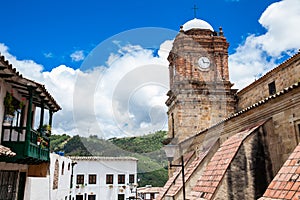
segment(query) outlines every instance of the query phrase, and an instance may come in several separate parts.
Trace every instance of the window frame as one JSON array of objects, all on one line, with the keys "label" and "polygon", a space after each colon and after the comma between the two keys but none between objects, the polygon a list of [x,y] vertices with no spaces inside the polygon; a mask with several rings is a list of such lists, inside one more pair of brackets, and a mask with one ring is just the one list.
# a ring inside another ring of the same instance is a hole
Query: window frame
[{"label": "window frame", "polygon": [[269,83],[268,86],[269,91],[269,95],[273,95],[276,94],[276,86],[275,81],[273,81]]},{"label": "window frame", "polygon": [[[79,184],[84,184],[84,174],[77,174],[76,177],[76,184],[81,185]],[[79,177],[80,177],[80,178],[79,179]]]},{"label": "window frame", "polygon": [[112,174],[106,174],[106,184],[113,184],[114,180],[112,179],[114,179],[114,175]]},{"label": "window frame", "polygon": [[135,183],[135,174],[129,174],[129,183]]},{"label": "window frame", "polygon": [[89,174],[88,179],[88,183],[91,184],[97,184],[97,174]]},{"label": "window frame", "polygon": [[125,184],[125,174],[118,174],[118,184]]},{"label": "window frame", "polygon": [[91,200],[92,200],[96,199],[96,195],[94,194],[88,194],[88,198],[86,199]]}]

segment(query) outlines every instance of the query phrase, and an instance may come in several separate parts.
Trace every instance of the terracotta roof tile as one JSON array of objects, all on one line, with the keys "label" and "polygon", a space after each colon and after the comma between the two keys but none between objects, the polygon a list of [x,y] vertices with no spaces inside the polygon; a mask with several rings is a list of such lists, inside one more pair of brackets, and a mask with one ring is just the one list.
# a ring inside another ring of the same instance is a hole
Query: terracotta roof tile
[{"label": "terracotta roof tile", "polygon": [[300,191],[297,191],[292,198],[294,200],[299,200],[300,198]]},{"label": "terracotta roof tile", "polygon": [[11,152],[11,149],[2,145],[0,145],[0,156],[5,156],[12,157],[16,155],[16,152],[15,154],[12,150]]},{"label": "terracotta roof tile", "polygon": [[[177,178],[178,178],[181,173],[181,170],[178,168],[177,167],[175,172],[174,172],[172,177],[170,177],[159,194],[156,198],[156,200],[159,200],[163,198],[173,185],[175,185],[175,182]],[[189,153],[190,154],[183,156],[185,157],[184,159],[187,163],[192,156],[193,156],[194,152],[193,152]]]},{"label": "terracotta roof tile", "polygon": [[201,197],[207,199],[211,199],[213,196],[224,176],[228,167],[236,154],[238,150],[244,139],[260,126],[264,123],[261,123],[256,126],[238,133],[231,137],[222,144],[211,160],[206,167],[206,168],[193,190],[194,191],[190,197],[192,199],[198,199]]},{"label": "terracotta roof tile", "polygon": [[[178,168],[179,170],[174,173],[173,177],[169,178],[169,179],[165,185],[163,190],[162,191],[158,196],[156,199],[156,200],[160,200],[161,199],[166,195],[171,196],[175,196],[182,188],[182,181],[181,170],[182,169]],[[208,148],[201,152],[196,156],[194,160],[192,160],[190,164],[186,166],[188,159],[185,163],[185,182],[189,181],[189,180],[194,172],[195,171],[206,156],[210,150],[213,145],[217,142],[215,140],[213,143],[208,145]],[[190,155],[190,159],[192,156],[193,155]],[[187,157],[189,156],[184,156]]]},{"label": "terracotta roof tile", "polygon": [[[300,147],[300,143],[291,154],[288,159],[284,164],[272,181],[265,192],[263,196],[258,200],[265,200],[270,198],[273,199],[299,199],[300,197]],[[269,191],[277,191],[273,193]]]}]

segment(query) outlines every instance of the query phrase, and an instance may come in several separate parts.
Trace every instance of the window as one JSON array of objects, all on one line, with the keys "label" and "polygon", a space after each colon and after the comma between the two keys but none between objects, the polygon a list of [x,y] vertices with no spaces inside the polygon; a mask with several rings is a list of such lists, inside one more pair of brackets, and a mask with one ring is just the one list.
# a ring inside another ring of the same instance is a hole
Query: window
[{"label": "window", "polygon": [[17,188],[16,186],[18,178],[18,171],[1,171],[0,169],[0,198],[3,199],[16,199],[17,193]]},{"label": "window", "polygon": [[125,175],[121,174],[123,175],[118,175],[118,184],[125,184]]},{"label": "window", "polygon": [[106,184],[113,184],[113,174],[107,174],[106,177]]},{"label": "window", "polygon": [[150,199],[155,199],[155,193],[150,193]]},{"label": "window", "polygon": [[64,175],[64,161],[62,164],[62,168],[61,175]]},{"label": "window", "polygon": [[96,200],[96,195],[88,195],[88,200]]},{"label": "window", "polygon": [[171,113],[171,121],[172,125],[171,123],[172,129],[172,138],[176,137],[175,136],[175,131],[174,124],[175,126],[174,121],[174,113]]},{"label": "window", "polygon": [[268,84],[269,90],[269,95],[272,95],[276,93],[276,88],[275,81],[272,82]]},{"label": "window", "polygon": [[79,184],[84,184],[84,175],[77,175],[77,178],[76,183]]},{"label": "window", "polygon": [[54,174],[53,183],[53,187],[52,185],[53,190],[56,189],[58,189],[58,185],[59,175],[59,162],[57,159],[55,162]]},{"label": "window", "polygon": [[118,194],[118,200],[125,200],[125,195],[123,194]]},{"label": "window", "polygon": [[83,200],[83,198],[84,200],[83,195],[76,195],[76,200]]},{"label": "window", "polygon": [[135,181],[135,175],[134,174],[130,174],[129,177],[129,183],[134,183]]},{"label": "window", "polygon": [[94,174],[90,174],[92,175],[89,175],[89,184],[96,184],[96,177],[98,177]]}]

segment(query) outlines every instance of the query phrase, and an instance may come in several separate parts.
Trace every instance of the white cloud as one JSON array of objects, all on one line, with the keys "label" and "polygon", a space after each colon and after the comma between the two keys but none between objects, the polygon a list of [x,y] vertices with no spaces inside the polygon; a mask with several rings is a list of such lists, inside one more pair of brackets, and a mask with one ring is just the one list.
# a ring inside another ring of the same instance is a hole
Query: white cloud
[{"label": "white cloud", "polygon": [[50,52],[48,53],[44,53],[43,55],[47,58],[52,58],[53,56],[54,55]]},{"label": "white cloud", "polygon": [[[144,134],[156,130],[166,128],[166,108],[164,104],[168,87],[168,66],[167,57],[174,41],[166,41],[161,44],[158,55],[154,55],[152,50],[146,49],[138,45],[127,44],[122,46],[120,42],[113,41],[111,45],[117,45],[118,51],[109,55],[105,62],[107,66],[100,66],[84,71],[80,69],[75,70],[65,65],[61,65],[47,72],[43,71],[43,66],[31,60],[20,60],[9,53],[7,45],[0,44],[0,51],[24,76],[44,84],[63,109],[54,115],[53,133],[77,134],[84,135],[95,134],[105,138],[123,135],[133,135]],[[300,47],[300,39],[298,23],[300,19],[298,0],[284,0],[270,6],[261,16],[260,22],[268,31],[262,35],[256,35],[250,34],[229,58],[230,73],[232,80],[238,88],[242,88],[276,65],[277,59],[287,52],[292,52]],[[71,58],[75,61],[81,61],[84,57],[83,51],[76,51]]]},{"label": "white cloud", "polygon": [[73,52],[70,56],[72,60],[73,61],[78,62],[84,60],[85,58],[83,50],[76,50],[78,51]]},{"label": "white cloud", "polygon": [[152,50],[145,49],[137,45],[127,45],[120,47],[119,51],[107,58],[107,62],[108,66],[102,66],[96,67],[87,71],[75,70],[70,67],[63,65],[58,66],[50,71],[43,71],[43,66],[31,60],[19,60],[8,52],[8,47],[0,43],[0,52],[26,77],[32,79],[45,85],[47,89],[62,107],[62,110],[54,115],[53,133],[61,133],[86,135],[95,134],[102,138],[106,138],[118,136],[144,134],[157,130],[166,129],[166,108],[164,105],[168,84],[168,72],[166,54],[171,46],[171,42],[167,41],[161,46],[158,54],[162,56],[154,56]]},{"label": "white cloud", "polygon": [[234,54],[230,55],[229,60],[230,74],[231,80],[235,83],[235,87],[241,89],[274,67],[278,65],[279,59],[286,54],[290,55],[296,52],[300,47],[300,28],[299,24],[300,20],[300,7],[299,0],[282,0],[282,1],[274,3],[267,8],[261,16],[259,20],[260,24],[268,30],[265,34],[256,36],[251,34],[247,37],[244,43],[239,46]]},{"label": "white cloud", "polygon": [[18,60],[15,56],[11,55],[8,51],[9,50],[8,47],[3,44],[0,43],[0,51],[3,56],[16,68],[24,77],[30,77],[35,80],[40,81],[38,80],[42,80],[42,74],[43,66],[39,64],[38,64],[31,60]]},{"label": "white cloud", "polygon": [[[167,118],[164,103],[167,97],[166,93],[168,89],[168,65],[166,57],[154,57],[152,50],[145,49],[137,45],[125,45],[115,54],[111,54],[108,59],[109,68],[107,68],[101,73],[95,90],[91,87],[91,91],[85,94],[86,96],[93,95],[94,101],[94,107],[88,109],[94,110],[99,127],[96,127],[92,120],[89,121],[90,130],[95,129],[102,133],[104,137],[118,136],[118,134],[127,135],[139,135],[166,128],[166,122]],[[164,45],[161,45],[160,51],[170,51],[165,49]],[[81,84],[87,80],[84,78]],[[160,119],[159,124],[156,120]],[[104,69],[100,67],[100,71]]]}]

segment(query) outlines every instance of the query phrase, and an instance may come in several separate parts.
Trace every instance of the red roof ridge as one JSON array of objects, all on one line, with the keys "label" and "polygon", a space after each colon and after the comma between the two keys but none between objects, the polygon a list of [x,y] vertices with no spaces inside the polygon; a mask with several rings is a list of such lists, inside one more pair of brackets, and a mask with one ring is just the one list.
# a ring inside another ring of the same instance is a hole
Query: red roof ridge
[{"label": "red roof ridge", "polygon": [[273,179],[269,185],[267,189],[263,195],[259,200],[275,199],[299,199],[300,195],[300,143],[299,143],[279,171]]},{"label": "red roof ridge", "polygon": [[232,136],[224,142],[210,160],[201,176],[198,180],[196,185],[193,189],[191,195],[191,199],[200,199],[198,198],[212,199],[213,196],[224,176],[231,162],[236,155],[243,141],[254,131],[265,122],[261,122],[256,125],[248,129],[242,131]]}]

